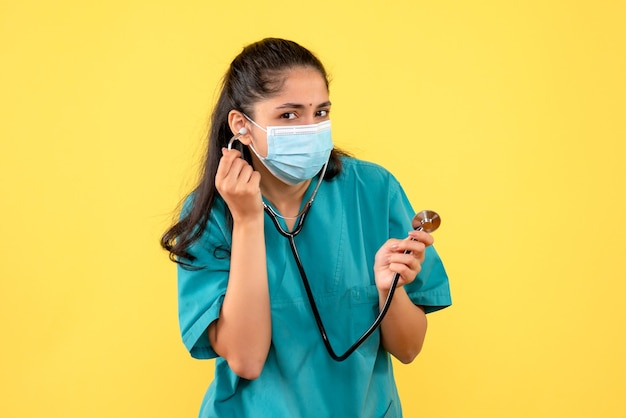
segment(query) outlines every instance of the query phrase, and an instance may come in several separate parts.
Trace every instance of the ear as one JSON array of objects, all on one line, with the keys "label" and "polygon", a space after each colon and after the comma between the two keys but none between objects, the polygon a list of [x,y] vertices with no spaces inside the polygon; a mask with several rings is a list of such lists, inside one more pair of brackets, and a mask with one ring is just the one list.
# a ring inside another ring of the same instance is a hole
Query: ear
[{"label": "ear", "polygon": [[250,129],[247,125],[248,125],[248,121],[244,116],[242,112],[235,110],[231,110],[228,115],[228,121],[231,132],[235,135],[240,133],[242,129],[247,129],[247,132],[240,135],[238,139],[242,144],[247,145],[250,143],[251,139],[250,134],[249,136]]}]

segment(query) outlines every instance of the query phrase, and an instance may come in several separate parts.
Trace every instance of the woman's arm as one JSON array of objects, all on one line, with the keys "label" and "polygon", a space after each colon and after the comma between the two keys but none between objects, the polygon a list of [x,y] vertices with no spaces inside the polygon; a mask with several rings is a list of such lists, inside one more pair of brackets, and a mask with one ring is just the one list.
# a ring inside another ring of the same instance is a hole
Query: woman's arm
[{"label": "woman's arm", "polygon": [[271,341],[271,319],[267,273],[262,199],[259,186],[260,176],[252,167],[239,157],[239,151],[225,151],[216,176],[216,188],[227,204],[233,217],[233,226],[231,256],[231,265],[228,284],[219,318],[208,326],[208,334],[213,350],[228,362],[230,368],[239,376],[248,379],[255,379],[260,375],[266,360]]},{"label": "woman's arm", "polygon": [[399,273],[400,277],[392,302],[381,325],[381,335],[383,347],[403,363],[409,363],[414,360],[421,350],[423,345],[427,328],[427,320],[423,309],[413,304],[402,286],[413,281],[421,269],[426,247],[432,245],[433,239],[431,235],[422,231],[411,231],[408,239],[402,240],[390,239],[377,251],[374,268],[376,284],[379,291],[379,305],[382,309],[390,289],[395,273]]},{"label": "woman's arm", "polygon": [[[382,344],[385,349],[400,361],[406,364],[412,362],[421,351],[425,338],[427,327],[427,319],[423,309],[415,305],[409,298],[403,287],[396,289],[389,309],[381,325]],[[379,292],[379,304],[381,308],[385,302],[388,291],[386,292]]]}]

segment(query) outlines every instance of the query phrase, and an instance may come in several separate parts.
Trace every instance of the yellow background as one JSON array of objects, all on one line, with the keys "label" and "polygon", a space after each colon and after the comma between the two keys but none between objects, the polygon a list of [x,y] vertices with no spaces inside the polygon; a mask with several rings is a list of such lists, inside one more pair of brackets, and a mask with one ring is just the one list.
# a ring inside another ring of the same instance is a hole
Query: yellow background
[{"label": "yellow background", "polygon": [[178,333],[174,268],[157,244],[178,202],[194,182],[208,117],[220,76],[243,45],[269,35],[291,38],[317,52],[332,74],[333,127],[336,144],[390,169],[403,183],[416,209],[435,208],[444,220],[435,240],[451,278],[455,306],[430,316],[429,336],[422,355],[410,366],[397,365],[396,372],[406,417],[626,417],[625,254],[626,57],[623,3],[616,1],[335,1],[300,2],[104,0],[0,1],[0,197],[1,201],[0,270],[0,417],[194,417],[212,373],[213,362],[194,361],[186,354]]}]

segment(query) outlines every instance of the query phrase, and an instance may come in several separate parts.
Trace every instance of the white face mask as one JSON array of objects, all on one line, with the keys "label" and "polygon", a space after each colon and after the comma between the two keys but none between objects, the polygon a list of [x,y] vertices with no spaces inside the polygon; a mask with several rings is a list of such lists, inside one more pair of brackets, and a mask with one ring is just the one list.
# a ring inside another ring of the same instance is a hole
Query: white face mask
[{"label": "white face mask", "polygon": [[294,185],[313,178],[327,162],[333,147],[330,120],[310,125],[286,126],[268,126],[264,129],[250,118],[244,115],[249,121],[267,133],[267,143],[268,151],[266,157],[261,157],[250,143],[250,148],[269,171],[276,177],[287,184]]}]

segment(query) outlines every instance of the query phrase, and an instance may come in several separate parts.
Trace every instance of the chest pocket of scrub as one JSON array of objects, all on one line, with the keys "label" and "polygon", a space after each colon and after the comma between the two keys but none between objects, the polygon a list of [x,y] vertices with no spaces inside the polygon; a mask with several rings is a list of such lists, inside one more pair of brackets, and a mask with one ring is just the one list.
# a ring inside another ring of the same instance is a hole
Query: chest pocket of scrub
[{"label": "chest pocket of scrub", "polygon": [[[315,302],[331,345],[336,354],[341,355],[367,331],[377,317],[379,311],[378,300],[378,292],[375,286],[358,286],[338,293],[315,296]],[[325,352],[322,340],[309,299],[305,295],[289,301],[285,300],[271,302],[273,338],[276,345],[281,340],[297,341],[305,346],[312,347],[316,346]],[[378,329],[357,350],[363,354],[375,356],[380,344],[380,335]]]}]

